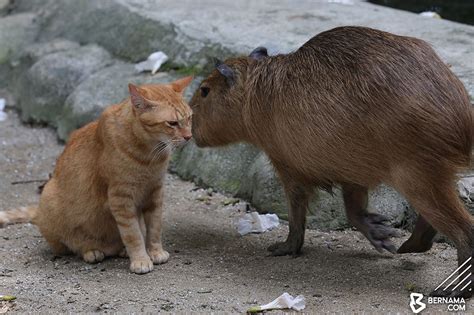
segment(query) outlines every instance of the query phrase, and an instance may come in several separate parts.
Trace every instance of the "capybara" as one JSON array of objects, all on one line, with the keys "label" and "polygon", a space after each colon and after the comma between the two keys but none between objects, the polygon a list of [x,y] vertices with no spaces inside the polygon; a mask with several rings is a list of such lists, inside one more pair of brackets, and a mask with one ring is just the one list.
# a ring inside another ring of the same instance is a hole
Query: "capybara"
[{"label": "capybara", "polygon": [[[379,250],[397,251],[389,239],[393,234],[393,230],[384,225],[385,217],[367,211],[368,190],[383,182],[393,187],[406,197],[420,215],[412,236],[400,247],[399,252],[420,252],[430,249],[436,230],[444,234],[457,246],[459,265],[473,255],[473,219],[460,201],[455,187],[456,173],[470,165],[474,114],[466,91],[462,83],[439,58],[429,44],[419,39],[401,36],[365,27],[339,27],[316,35],[293,53],[269,56],[265,48],[259,47],[248,56],[233,58],[216,63],[216,68],[202,83],[190,102],[193,112],[193,135],[198,146],[221,146],[242,141],[252,143],[267,154],[284,186],[289,204],[289,234],[287,240],[268,247],[273,255],[298,254],[304,241],[305,219],[310,195],[315,187],[327,188],[336,185],[341,185],[348,219]],[[469,287],[463,295],[470,294]]]}]

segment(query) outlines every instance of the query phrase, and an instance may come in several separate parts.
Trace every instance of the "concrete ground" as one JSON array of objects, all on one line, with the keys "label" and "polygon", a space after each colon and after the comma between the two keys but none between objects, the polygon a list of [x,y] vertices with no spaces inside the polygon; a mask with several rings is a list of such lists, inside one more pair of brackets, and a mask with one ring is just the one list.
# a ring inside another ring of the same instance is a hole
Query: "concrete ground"
[{"label": "concrete ground", "polygon": [[[348,230],[327,233],[313,230],[307,232],[303,255],[297,258],[268,256],[266,246],[285,239],[288,229],[285,224],[270,232],[240,237],[235,229],[235,220],[245,212],[245,204],[226,205],[230,197],[196,188],[193,184],[169,174],[166,185],[165,247],[171,254],[170,261],[144,276],[129,273],[127,259],[114,258],[95,265],[88,265],[76,257],[54,257],[36,228],[30,224],[10,226],[0,230],[0,295],[13,295],[18,298],[13,302],[1,302],[0,311],[63,313],[61,312],[179,312],[186,311],[243,313],[251,306],[269,302],[284,292],[294,295],[303,294],[306,299],[306,313],[353,312],[385,313],[390,312],[411,313],[408,305],[410,290],[427,294],[456,268],[456,251],[448,244],[436,244],[430,252],[424,254],[394,255],[377,253],[357,231]],[[36,190],[38,183],[11,185],[15,181],[45,179],[53,169],[55,159],[63,147],[57,144],[55,135],[50,129],[22,126],[15,113],[10,112],[8,120],[0,123],[0,210],[34,203],[39,199]],[[446,312],[447,305],[428,305],[427,312]],[[403,238],[394,239],[398,246],[408,235],[402,231]],[[473,301],[468,301],[467,310],[473,309]]]}]

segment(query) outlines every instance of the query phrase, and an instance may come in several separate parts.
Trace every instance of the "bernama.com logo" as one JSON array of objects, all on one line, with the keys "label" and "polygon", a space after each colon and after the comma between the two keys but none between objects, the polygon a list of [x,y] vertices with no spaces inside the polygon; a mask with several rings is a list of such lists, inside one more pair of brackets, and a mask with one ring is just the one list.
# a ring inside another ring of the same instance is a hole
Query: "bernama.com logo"
[{"label": "bernama.com logo", "polygon": [[[472,291],[472,274],[471,270],[472,266],[472,257],[470,257],[443,281],[436,287],[435,292],[444,293],[447,295],[455,291],[460,294],[465,291]],[[426,309],[427,305],[434,304],[443,304],[447,305],[447,311],[457,312],[462,311],[466,311],[466,305],[464,297],[443,297],[429,296],[424,303],[424,295],[420,293],[410,293],[410,309],[416,314]]]}]

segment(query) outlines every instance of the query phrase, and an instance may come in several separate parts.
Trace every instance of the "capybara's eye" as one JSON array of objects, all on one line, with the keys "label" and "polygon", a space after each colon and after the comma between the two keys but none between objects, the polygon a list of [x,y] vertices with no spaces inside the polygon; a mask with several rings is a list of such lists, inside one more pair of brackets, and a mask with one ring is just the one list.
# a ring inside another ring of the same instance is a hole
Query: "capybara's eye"
[{"label": "capybara's eye", "polygon": [[208,87],[202,87],[200,88],[201,92],[201,96],[203,97],[206,97],[210,91],[210,88]]}]

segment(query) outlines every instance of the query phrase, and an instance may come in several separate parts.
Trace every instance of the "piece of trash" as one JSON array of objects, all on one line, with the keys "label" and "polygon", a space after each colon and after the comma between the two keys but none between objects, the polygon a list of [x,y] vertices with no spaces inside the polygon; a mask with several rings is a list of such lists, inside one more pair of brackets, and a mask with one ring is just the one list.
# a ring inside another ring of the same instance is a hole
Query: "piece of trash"
[{"label": "piece of trash", "polygon": [[419,13],[420,16],[425,17],[431,18],[442,19],[442,17],[436,12],[430,11],[427,11]]},{"label": "piece of trash", "polygon": [[7,113],[4,112],[4,111],[6,104],[6,100],[4,98],[0,98],[0,121],[5,121],[7,118]]},{"label": "piece of trash", "polygon": [[16,297],[11,295],[0,295],[0,301],[11,301],[16,300]]},{"label": "piece of trash", "polygon": [[255,211],[250,213],[246,213],[244,216],[239,219],[237,225],[239,235],[245,235],[251,233],[261,233],[279,226],[279,217],[275,214],[266,214],[262,215]]},{"label": "piece of trash", "polygon": [[169,59],[167,55],[161,51],[157,51],[159,52],[155,52],[148,56],[147,60],[144,61],[139,63],[135,64],[135,69],[139,72],[151,71],[152,74],[154,74],[158,71],[162,64],[164,64]]},{"label": "piece of trash", "polygon": [[458,190],[460,197],[464,200],[470,202],[474,200],[474,177],[468,176],[470,177],[466,177],[462,178],[457,182]]},{"label": "piece of trash", "polygon": [[247,313],[254,313],[261,312],[266,310],[287,309],[292,309],[298,311],[302,311],[305,307],[305,299],[303,295],[299,295],[295,297],[292,296],[286,292],[285,292],[275,300],[267,304],[259,306],[254,306],[247,310]]}]

